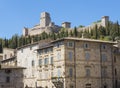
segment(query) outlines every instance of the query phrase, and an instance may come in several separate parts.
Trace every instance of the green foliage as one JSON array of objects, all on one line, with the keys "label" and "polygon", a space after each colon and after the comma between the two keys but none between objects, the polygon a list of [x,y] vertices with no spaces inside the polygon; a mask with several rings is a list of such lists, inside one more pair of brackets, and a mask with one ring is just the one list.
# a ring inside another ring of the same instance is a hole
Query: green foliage
[{"label": "green foliage", "polygon": [[107,41],[111,41],[112,39],[112,37],[110,36],[105,36],[103,40]]},{"label": "green foliage", "polygon": [[73,33],[73,34],[76,38],[78,36],[78,32],[76,27],[75,26]]},{"label": "green foliage", "polygon": [[82,28],[86,26],[80,25],[79,28]]},{"label": "green foliage", "polygon": [[4,52],[3,51],[2,46],[2,40],[0,38],[0,53]]},{"label": "green foliage", "polygon": [[67,29],[63,28],[58,32],[60,33],[56,33],[54,32],[47,34],[49,33],[44,32],[41,34],[33,36],[25,36],[27,37],[21,36],[16,35],[18,34],[13,35],[10,39],[5,39],[7,38],[1,39],[0,37],[0,53],[4,52],[3,51],[2,47],[3,48],[4,47],[8,48],[12,48],[14,49],[18,47],[19,47],[32,43],[40,41],[40,40],[49,39],[55,40],[58,39],[65,37],[77,37],[81,38],[83,33],[84,38],[95,39],[99,39],[105,41],[103,40],[107,41],[111,41],[120,40],[120,28],[119,23],[118,21],[114,23],[110,22],[106,25],[106,27],[99,26],[99,28],[96,24],[94,28],[89,30],[90,29],[87,29],[83,31],[79,31],[77,30],[80,26],[80,28],[85,26],[80,25],[78,28],[76,26],[75,28],[71,30],[72,29]]}]

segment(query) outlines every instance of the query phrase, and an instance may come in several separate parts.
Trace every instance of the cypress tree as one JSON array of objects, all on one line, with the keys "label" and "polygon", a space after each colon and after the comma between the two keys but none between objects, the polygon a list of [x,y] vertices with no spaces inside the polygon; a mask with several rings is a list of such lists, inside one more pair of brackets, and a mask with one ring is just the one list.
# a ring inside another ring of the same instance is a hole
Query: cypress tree
[{"label": "cypress tree", "polygon": [[76,26],[74,29],[73,35],[76,37],[78,36],[78,32]]}]

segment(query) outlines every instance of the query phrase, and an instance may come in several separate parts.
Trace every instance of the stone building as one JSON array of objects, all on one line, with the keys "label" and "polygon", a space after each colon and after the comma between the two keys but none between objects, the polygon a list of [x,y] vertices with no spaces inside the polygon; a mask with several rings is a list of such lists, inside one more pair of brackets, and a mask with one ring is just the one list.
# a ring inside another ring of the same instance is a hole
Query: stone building
[{"label": "stone building", "polygon": [[[47,12],[42,12],[40,18],[40,23],[31,28],[24,27],[23,32],[23,36],[27,36],[30,35],[31,36],[40,34],[44,32],[48,33],[48,34],[52,32],[58,33],[61,29],[61,28],[65,28],[69,31],[67,32],[73,31],[73,28],[71,28],[71,23],[69,22],[63,22],[61,26],[55,25],[54,22],[51,21],[51,18],[49,13]],[[82,31],[89,30],[89,31],[95,27],[97,24],[97,27],[104,26],[102,27],[106,27],[107,23],[108,25],[109,20],[109,16],[103,16],[100,21],[95,22],[88,26],[82,27],[77,28],[78,31]]]},{"label": "stone building", "polygon": [[99,26],[106,27],[109,21],[109,16],[104,16],[100,19],[102,20],[97,20],[99,21],[95,22],[88,26],[78,28],[78,31],[82,31],[89,30],[89,31],[94,28],[96,27],[94,26],[101,27]]},{"label": "stone building", "polygon": [[35,64],[38,64],[36,68],[38,69],[37,86],[43,87],[46,88],[113,88],[113,84],[112,77],[113,77],[112,70],[112,61],[113,57],[112,50],[112,45],[115,44],[111,42],[107,42],[96,40],[82,39],[76,38],[65,38],[52,42],[48,46],[41,47],[37,50],[38,52],[38,59],[37,57],[38,62]]},{"label": "stone building", "polygon": [[1,62],[2,65],[13,66],[15,66],[17,64],[16,59],[16,50],[14,49],[7,48],[3,48],[3,60]]},{"label": "stone building", "polygon": [[23,36],[26,36],[31,35],[29,36],[40,34],[44,32],[48,33],[55,32],[55,33],[58,32],[59,32],[59,31],[62,27],[69,28],[70,28],[70,22],[64,22],[62,25],[62,26],[55,25],[54,22],[51,22],[51,18],[49,13],[47,12],[42,12],[41,15],[40,19],[40,23],[36,25],[32,28],[26,28],[26,26],[23,30]]},{"label": "stone building", "polygon": [[[42,41],[30,44],[17,48],[16,53],[16,63],[18,64],[13,65],[7,64],[2,66],[0,70],[0,88],[119,88],[120,86],[120,62],[119,57],[120,59],[119,47],[119,43],[106,41],[97,40],[80,38],[79,38],[68,37],[64,38],[52,41],[50,40],[42,40]],[[5,54],[3,54],[6,58]],[[12,81],[15,80],[17,81]]]},{"label": "stone building", "polygon": [[31,44],[25,45],[27,46],[19,47],[17,50],[17,65],[18,67],[22,67],[26,68],[24,72],[24,87],[26,87],[26,86],[31,88],[35,88],[36,87],[37,77],[38,77],[37,72],[37,67],[36,69],[37,65],[37,60],[38,62],[37,58],[37,54],[36,49],[40,48],[39,47],[39,46],[43,46],[47,44],[46,43],[50,42],[52,40],[43,40],[45,41],[40,40],[42,41]]},{"label": "stone building", "polygon": [[[96,40],[77,38],[72,38],[69,37],[61,39],[50,42],[51,41],[45,42],[31,44],[23,47],[18,48],[17,53],[17,62],[18,66],[24,67],[26,68],[24,72],[24,87],[26,86],[30,87],[51,88],[118,88],[116,87],[115,86],[115,81],[113,83],[113,79],[115,80],[115,76],[114,71],[115,64],[113,63],[113,59],[115,54],[113,52],[114,48],[113,45],[117,43],[115,43],[106,41]],[[117,78],[119,77],[119,70],[116,70],[118,75]],[[119,66],[116,67],[119,69]],[[120,57],[116,58],[119,59],[119,58]]]},{"label": "stone building", "polygon": [[114,84],[115,88],[119,88],[120,86],[120,74],[119,76],[120,72],[120,41],[118,41],[118,44],[114,45],[114,53],[113,66],[113,71],[114,76],[113,79],[114,77],[113,81],[114,79]]},{"label": "stone building", "polygon": [[0,68],[0,88],[24,88],[24,84],[23,77],[24,69],[26,68],[14,66],[4,66]]},{"label": "stone building", "polygon": [[16,51],[17,50],[13,49],[4,48],[3,51],[3,55],[2,53],[3,57],[1,61],[0,68],[0,88],[24,88],[24,84],[23,81],[24,83],[23,79],[24,75],[22,74],[24,74],[24,70],[25,68],[19,66],[19,68],[16,63],[17,63],[16,52]]}]

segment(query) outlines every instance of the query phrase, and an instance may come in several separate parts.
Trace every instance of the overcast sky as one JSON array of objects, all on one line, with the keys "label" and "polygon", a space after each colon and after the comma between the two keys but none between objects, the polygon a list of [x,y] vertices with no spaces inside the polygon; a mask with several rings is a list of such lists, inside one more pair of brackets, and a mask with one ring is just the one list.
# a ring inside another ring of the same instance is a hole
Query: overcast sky
[{"label": "overcast sky", "polygon": [[120,21],[120,0],[0,0],[0,37],[5,38],[10,38],[12,35],[17,34],[21,35],[22,33],[22,29],[25,27],[31,28],[32,27],[36,24],[40,23],[40,13],[43,12],[49,12],[51,16],[52,21],[56,23],[54,24],[61,25],[62,22],[67,21],[71,22],[72,26],[73,27],[81,25],[85,25],[85,26],[89,25],[93,22],[97,20],[101,19],[102,16],[109,16],[111,21]]}]

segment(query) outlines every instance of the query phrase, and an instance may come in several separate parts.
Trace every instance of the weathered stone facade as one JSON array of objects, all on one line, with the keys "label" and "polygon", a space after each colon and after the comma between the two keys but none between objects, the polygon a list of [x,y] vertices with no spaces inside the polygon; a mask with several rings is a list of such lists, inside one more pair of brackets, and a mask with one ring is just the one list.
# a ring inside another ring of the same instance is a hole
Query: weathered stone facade
[{"label": "weathered stone facade", "polygon": [[[40,20],[40,24],[35,25],[33,28],[28,28],[24,27],[23,32],[23,36],[27,36],[30,35],[31,36],[40,34],[44,32],[48,33],[55,32],[56,33],[60,31],[62,29],[60,28],[64,28],[68,29],[68,33],[69,32],[73,30],[73,28],[71,28],[71,23],[69,22],[63,22],[61,26],[55,25],[54,22],[51,22],[51,18],[49,13],[47,12],[42,12],[41,15]],[[102,27],[106,27],[107,23],[108,25],[109,20],[109,16],[103,16],[102,19],[97,22],[94,23],[88,26],[82,27],[77,29],[78,31],[82,31],[89,30],[89,31],[95,27],[97,24],[97,27],[104,26]]]},{"label": "weathered stone facade", "polygon": [[120,41],[118,41],[118,44],[114,46],[114,50],[113,63],[113,70],[114,78],[113,76],[114,80],[114,84],[115,88],[119,88],[120,86],[120,74],[119,76],[120,72]]},{"label": "weathered stone facade", "polygon": [[35,25],[33,28],[26,28],[26,26],[23,30],[23,36],[29,36],[27,35],[33,36],[31,35],[36,35],[40,34],[44,32],[48,33],[55,32],[55,33],[59,32],[62,27],[69,28],[70,28],[70,22],[64,22],[62,25],[62,26],[55,25],[54,22],[51,22],[50,14],[46,12],[42,12],[41,15],[40,20],[40,24]]},{"label": "weathered stone facade", "polygon": [[19,67],[13,67],[7,66],[9,67],[2,67],[0,70],[0,88],[24,88],[23,74],[24,72],[23,73],[24,69],[25,68]]},{"label": "weathered stone facade", "polygon": [[17,64],[16,59],[16,50],[15,49],[3,48],[3,60],[1,61],[1,65],[11,66],[15,66]]},{"label": "weathered stone facade", "polygon": [[106,27],[109,21],[109,16],[104,16],[101,18],[102,19],[97,22],[92,23],[91,25],[79,28],[78,27],[78,31],[82,31],[89,30],[89,31],[94,28],[96,27],[94,26],[101,27],[99,26]]},{"label": "weathered stone facade", "polygon": [[[22,80],[21,82],[23,86],[22,88],[28,87],[33,88],[84,88],[119,88],[120,82],[120,70],[119,72],[120,66],[119,67],[120,63],[119,57],[120,59],[119,49],[117,43],[105,41],[89,39],[67,37],[65,38],[53,41],[47,40],[38,42],[21,47],[17,49],[17,68],[22,67],[21,71],[23,72]],[[0,79],[5,79],[5,75]],[[17,86],[16,88],[21,88]],[[19,69],[15,69],[18,70],[19,72]],[[1,75],[0,73],[1,77],[3,74]],[[14,76],[9,76],[12,77]]]},{"label": "weathered stone facade", "polygon": [[[40,46],[37,50],[37,54],[36,52],[37,57],[32,57],[37,59],[35,60],[34,60],[36,64],[32,67],[30,67],[29,71],[31,74],[30,70],[34,69],[33,73],[34,72],[36,73],[34,80],[32,84],[35,86],[42,87],[51,88],[59,86],[61,88],[87,88],[85,87],[92,88],[101,88],[101,87],[105,88],[105,87],[109,88],[113,88],[113,67],[112,61],[113,59],[113,52],[112,54],[113,44],[115,44],[111,42],[107,42],[96,40],[82,39],[76,38],[66,38],[52,42],[47,45],[44,46]],[[31,62],[23,61],[29,64],[30,64],[33,62],[29,60]],[[30,82],[26,84],[30,87],[31,85],[29,84]],[[28,55],[30,55],[34,56],[32,53]],[[22,55],[21,55],[18,53],[19,56],[24,56]],[[28,77],[29,79],[29,76],[27,72]],[[25,53],[22,54],[26,55]],[[23,67],[25,65],[24,63]]]}]

